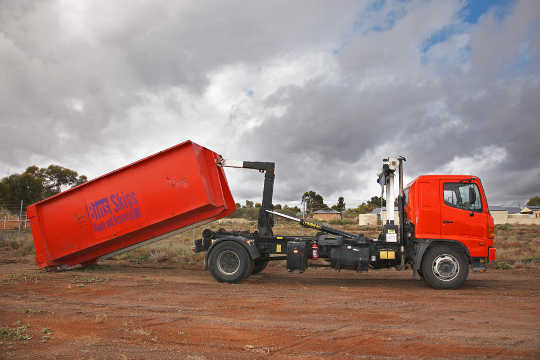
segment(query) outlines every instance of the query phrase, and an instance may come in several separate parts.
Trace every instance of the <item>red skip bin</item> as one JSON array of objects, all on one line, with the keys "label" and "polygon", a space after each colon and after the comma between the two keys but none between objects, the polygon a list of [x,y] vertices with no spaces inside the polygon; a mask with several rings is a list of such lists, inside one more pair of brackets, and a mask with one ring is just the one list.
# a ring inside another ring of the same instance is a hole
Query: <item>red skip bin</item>
[{"label": "red skip bin", "polygon": [[229,215],[236,209],[223,169],[217,165],[218,154],[190,141],[186,141],[177,145],[27,207],[27,213],[30,221],[36,252],[36,260],[40,268],[52,266],[86,264],[94,262],[101,257],[131,249],[170,233],[214,221]]}]

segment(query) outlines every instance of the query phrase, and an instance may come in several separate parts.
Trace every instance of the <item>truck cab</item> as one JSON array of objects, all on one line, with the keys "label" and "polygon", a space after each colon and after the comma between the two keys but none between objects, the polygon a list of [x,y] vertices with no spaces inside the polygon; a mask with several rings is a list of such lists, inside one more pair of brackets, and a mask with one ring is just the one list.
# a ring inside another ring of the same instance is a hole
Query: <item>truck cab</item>
[{"label": "truck cab", "polygon": [[[488,261],[495,260],[494,235],[494,222],[488,210],[488,205],[483,187],[479,178],[471,175],[424,175],[418,177],[405,187],[403,199],[404,226],[408,239],[407,244],[414,258],[410,260],[419,276],[423,276],[426,271],[422,269],[423,263],[430,260],[425,257],[430,250],[443,247],[452,249],[460,253],[467,263],[472,265],[473,271],[484,271]],[[449,276],[454,273],[459,263],[457,257],[450,254],[440,254],[431,260],[433,267],[441,266],[440,272]]]}]

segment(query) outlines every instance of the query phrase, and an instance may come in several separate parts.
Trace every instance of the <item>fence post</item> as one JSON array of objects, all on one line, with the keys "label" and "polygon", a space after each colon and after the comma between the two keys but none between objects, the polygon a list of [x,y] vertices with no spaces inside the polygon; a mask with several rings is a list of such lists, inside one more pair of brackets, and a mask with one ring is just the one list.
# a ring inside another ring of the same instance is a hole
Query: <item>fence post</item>
[{"label": "fence post", "polygon": [[[302,200],[301,205],[301,210],[302,220],[305,220],[306,206],[306,201]],[[302,226],[301,228],[302,236],[304,236],[304,227]]]},{"label": "fence post", "polygon": [[22,214],[23,204],[23,200],[21,200],[20,210],[18,222],[18,230],[19,234],[21,230],[21,222]]}]

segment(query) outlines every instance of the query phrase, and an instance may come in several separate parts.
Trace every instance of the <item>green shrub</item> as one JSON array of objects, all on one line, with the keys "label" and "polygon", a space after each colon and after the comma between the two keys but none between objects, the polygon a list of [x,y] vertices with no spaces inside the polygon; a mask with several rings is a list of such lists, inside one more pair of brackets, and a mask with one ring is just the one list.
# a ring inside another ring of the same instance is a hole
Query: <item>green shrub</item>
[{"label": "green shrub", "polygon": [[501,270],[506,270],[515,268],[510,264],[506,262],[502,261],[495,261],[496,269]]},{"label": "green shrub", "polygon": [[22,340],[24,341],[32,339],[32,336],[28,335],[27,330],[29,326],[25,324],[23,325],[19,323],[21,322],[17,322],[16,327],[7,327],[9,326],[0,327],[0,336],[3,338],[10,340]]}]

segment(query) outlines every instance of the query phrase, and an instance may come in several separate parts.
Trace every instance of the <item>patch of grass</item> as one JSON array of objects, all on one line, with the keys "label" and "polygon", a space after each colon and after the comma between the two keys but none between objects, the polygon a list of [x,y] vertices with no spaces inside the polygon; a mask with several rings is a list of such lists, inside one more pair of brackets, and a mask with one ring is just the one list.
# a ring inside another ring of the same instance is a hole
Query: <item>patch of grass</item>
[{"label": "patch of grass", "polygon": [[43,335],[45,336],[42,336],[42,338],[40,342],[43,343],[44,343],[51,339],[51,336],[47,335]]},{"label": "patch of grass", "polygon": [[540,257],[536,258],[531,257],[522,259],[521,258],[521,262],[524,264],[540,264]]},{"label": "patch of grass", "polygon": [[[127,261],[131,263],[139,265],[146,264],[169,263],[197,263],[201,261],[204,255],[199,254],[195,255],[192,250],[192,236],[182,234],[178,235],[174,235],[167,239],[145,246],[140,247],[130,252],[121,254],[115,257],[115,259],[120,260]],[[200,238],[202,230],[201,229],[198,234]]]},{"label": "patch of grass", "polygon": [[150,255],[142,253],[144,254],[137,255],[133,258],[129,258],[129,260],[134,262],[138,264],[141,264],[147,261]]},{"label": "patch of grass", "polygon": [[108,317],[106,314],[96,314],[95,319],[95,323],[102,323],[106,321],[107,321]]},{"label": "patch of grass", "polygon": [[[138,265],[167,263],[190,264],[201,264],[205,253],[193,254],[192,249],[193,239],[202,238],[202,231],[207,228],[216,231],[221,228],[230,231],[256,231],[258,222],[252,220],[227,218],[200,227],[175,234],[163,240],[140,247],[132,251],[118,255],[113,259]],[[495,239],[494,244],[497,249],[497,261],[517,267],[535,267],[540,266],[540,225],[525,225],[503,224],[495,226]],[[33,242],[31,233],[13,233],[0,233],[0,246],[7,250],[10,256],[25,256],[33,252]],[[360,226],[350,219],[345,219],[345,221],[331,225],[332,227],[355,234],[362,233],[369,237],[376,238],[381,230],[381,226]],[[0,284],[9,284],[15,282],[36,283],[46,274],[25,272],[18,274],[0,275]],[[275,235],[302,235],[302,229],[297,223],[283,219],[275,217],[276,223],[273,229]],[[99,266],[89,266],[80,270],[86,272],[101,272],[111,269],[101,263]],[[78,286],[100,282],[102,279],[91,276],[77,282]],[[303,234],[307,236],[315,235],[318,231],[310,229],[303,229]]]},{"label": "patch of grass", "polygon": [[[514,264],[520,267],[535,267],[539,265],[540,261],[535,261],[540,258],[540,226],[536,225],[525,225],[503,224],[495,226],[495,237],[494,244],[497,250],[497,262],[506,263],[510,265]],[[505,265],[498,265],[505,269]]]},{"label": "patch of grass", "polygon": [[496,261],[495,263],[496,269],[501,270],[507,270],[512,269],[515,267],[509,263],[502,261]]},{"label": "patch of grass", "polygon": [[152,332],[151,330],[146,330],[142,328],[137,328],[139,329],[134,329],[132,332],[135,334],[145,336],[149,336],[153,333]]},{"label": "patch of grass", "polygon": [[25,314],[40,313],[41,313],[41,310],[39,309],[25,309],[24,312]]},{"label": "patch of grass", "polygon": [[184,360],[207,360],[207,358],[203,355],[186,355],[184,358]]},{"label": "patch of grass", "polygon": [[7,285],[22,282],[29,284],[34,283],[38,283],[41,278],[42,278],[44,274],[38,273],[33,273],[24,272],[20,273],[16,273],[8,274],[5,276],[0,277],[0,285]]},{"label": "patch of grass", "polygon": [[27,231],[20,232],[14,231],[0,231],[0,248],[3,248],[7,250],[9,255],[17,257],[22,257],[30,255],[35,255],[35,252],[33,240],[31,232]]},{"label": "patch of grass", "polygon": [[0,337],[6,340],[25,341],[32,339],[32,336],[29,335],[27,331],[29,327],[27,324],[22,324],[19,320],[14,327],[4,326],[0,328]]},{"label": "patch of grass", "polygon": [[52,330],[50,328],[46,328],[46,327],[41,329],[41,334],[43,334],[41,339],[40,342],[43,343],[44,343],[51,339],[52,334]]},{"label": "patch of grass", "polygon": [[107,281],[107,279],[98,277],[78,277],[73,280],[73,283],[78,284],[83,284],[81,285],[103,282]]},{"label": "patch of grass", "polygon": [[352,225],[356,223],[354,220],[348,219],[344,219],[342,220],[331,220],[329,223],[329,224],[334,225]]},{"label": "patch of grass", "polygon": [[272,348],[264,346],[259,346],[247,344],[242,348],[246,351],[263,354],[270,354]]}]

